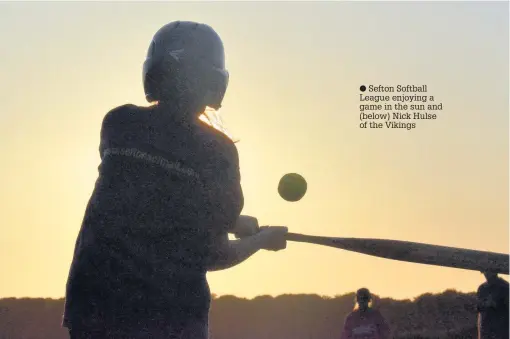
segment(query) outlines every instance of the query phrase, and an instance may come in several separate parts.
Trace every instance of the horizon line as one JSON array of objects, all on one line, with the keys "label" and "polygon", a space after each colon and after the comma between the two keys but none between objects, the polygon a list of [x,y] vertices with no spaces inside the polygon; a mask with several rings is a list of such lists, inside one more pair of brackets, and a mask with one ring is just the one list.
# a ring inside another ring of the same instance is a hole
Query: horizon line
[{"label": "horizon line", "polygon": [[[348,293],[338,294],[333,296],[329,295],[322,295],[315,293],[285,293],[276,295],[264,294],[258,295],[250,298],[248,297],[243,297],[232,294],[227,294],[219,295],[211,292],[211,299],[214,300],[227,297],[232,297],[249,301],[260,298],[267,297],[274,299],[287,296],[316,296],[322,299],[333,299],[340,298],[351,295],[353,295],[357,292],[353,291]],[[389,296],[381,296],[376,293],[371,292],[373,296],[380,300],[389,299],[399,301],[415,300],[425,295],[441,295],[450,292],[461,294],[472,294],[476,293],[476,289],[470,292],[465,292],[458,290],[454,288],[448,288],[444,290],[439,292],[425,292],[413,297],[403,298],[396,298]],[[25,296],[23,297],[0,297],[0,301],[10,299],[18,300],[29,299],[35,300],[38,299],[59,301],[60,300],[65,300],[65,297],[33,297]]]}]

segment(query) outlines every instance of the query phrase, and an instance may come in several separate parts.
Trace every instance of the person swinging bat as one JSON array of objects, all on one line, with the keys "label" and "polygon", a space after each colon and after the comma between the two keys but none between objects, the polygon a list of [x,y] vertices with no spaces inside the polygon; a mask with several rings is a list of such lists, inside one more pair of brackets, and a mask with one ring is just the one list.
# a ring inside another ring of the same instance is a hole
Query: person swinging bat
[{"label": "person swinging bat", "polygon": [[[63,326],[68,328],[71,339],[124,339],[153,338],[206,339],[208,335],[208,315],[211,299],[206,277],[207,271],[226,269],[241,263],[261,249],[279,251],[286,247],[286,227],[267,227],[259,229],[255,218],[239,218],[244,203],[240,180],[238,153],[234,144],[226,135],[199,119],[206,107],[219,110],[228,84],[223,43],[217,33],[208,25],[192,22],[179,21],[167,24],[156,33],[149,48],[143,68],[143,82],[147,100],[154,104],[149,107],[126,105],[111,110],[102,121],[99,150],[101,158],[98,177],[77,238],[66,287]],[[228,232],[251,233],[241,239],[229,241]]]},{"label": "person swinging bat", "polygon": [[[229,75],[225,68],[223,43],[217,33],[209,26],[194,22],[178,21],[167,24],[156,33],[149,47],[143,70],[144,91],[150,107],[123,105],[108,112],[102,122],[99,151],[101,158],[98,178],[88,204],[76,242],[66,287],[63,326],[68,328],[71,339],[138,339],[145,338],[206,339],[208,335],[208,315],[211,299],[206,277],[207,271],[225,269],[241,263],[261,249],[276,251],[286,248],[287,240],[304,241],[311,240],[290,234],[284,226],[259,227],[256,218],[240,216],[244,201],[241,187],[238,153],[232,139],[199,119],[206,108],[219,109],[227,88]],[[236,233],[240,239],[230,241],[227,233]]]}]

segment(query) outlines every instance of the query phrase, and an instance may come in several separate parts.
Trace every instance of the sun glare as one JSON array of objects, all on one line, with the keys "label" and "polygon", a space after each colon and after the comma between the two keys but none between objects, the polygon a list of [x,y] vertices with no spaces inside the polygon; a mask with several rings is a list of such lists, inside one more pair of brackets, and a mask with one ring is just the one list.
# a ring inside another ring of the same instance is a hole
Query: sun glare
[{"label": "sun glare", "polygon": [[226,128],[220,115],[220,111],[209,107],[206,107],[206,109],[203,114],[200,115],[199,119],[204,122],[208,124],[217,130],[221,132],[231,139],[233,140],[233,139],[231,135]]}]

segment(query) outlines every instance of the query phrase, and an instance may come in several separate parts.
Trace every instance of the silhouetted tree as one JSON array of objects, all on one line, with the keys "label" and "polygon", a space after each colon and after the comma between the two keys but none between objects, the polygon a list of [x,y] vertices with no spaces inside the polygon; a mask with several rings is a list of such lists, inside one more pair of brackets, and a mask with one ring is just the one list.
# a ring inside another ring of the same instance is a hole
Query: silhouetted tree
[{"label": "silhouetted tree", "polygon": [[[211,339],[331,339],[338,338],[346,315],[351,311],[354,305],[354,292],[333,297],[306,294],[271,296],[260,296],[250,300],[233,296],[213,296],[210,319]],[[423,338],[452,339],[465,339],[476,338],[476,313],[475,306],[476,298],[474,293],[461,293],[454,290],[448,290],[439,294],[426,293],[412,300],[397,300],[374,296],[374,307],[379,309],[390,325],[395,339],[419,339]],[[0,300],[0,339],[68,339],[67,330],[60,328],[64,299],[49,299],[8,298]]]}]

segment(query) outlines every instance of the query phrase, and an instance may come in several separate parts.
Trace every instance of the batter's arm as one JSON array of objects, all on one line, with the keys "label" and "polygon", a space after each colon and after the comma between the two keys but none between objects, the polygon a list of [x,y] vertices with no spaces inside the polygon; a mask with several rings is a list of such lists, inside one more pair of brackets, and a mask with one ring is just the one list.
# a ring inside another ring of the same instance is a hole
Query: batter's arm
[{"label": "batter's arm", "polygon": [[209,271],[228,269],[241,263],[250,257],[261,249],[273,251],[278,251],[286,248],[286,236],[288,232],[287,227],[279,226],[273,226],[269,227],[261,227],[258,233],[235,240],[229,240],[228,234],[223,234],[214,239],[210,248],[210,252],[209,261],[207,266]]},{"label": "batter's arm", "polygon": [[207,271],[215,271],[227,269],[235,266],[243,262],[260,250],[262,248],[262,244],[260,236],[256,235],[251,236],[236,240],[229,240],[227,232],[214,239],[210,247],[210,254],[208,258],[207,267]]}]

